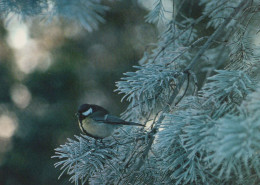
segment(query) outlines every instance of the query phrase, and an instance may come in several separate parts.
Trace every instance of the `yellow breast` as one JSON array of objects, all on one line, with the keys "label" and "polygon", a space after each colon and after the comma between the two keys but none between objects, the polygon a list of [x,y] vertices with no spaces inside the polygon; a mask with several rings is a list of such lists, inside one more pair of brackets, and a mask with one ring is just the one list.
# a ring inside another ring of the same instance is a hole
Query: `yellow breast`
[{"label": "yellow breast", "polygon": [[82,120],[82,124],[79,123],[80,129],[81,129],[83,133],[88,132],[86,133],[92,136],[100,138],[104,138],[109,136],[112,135],[113,132],[116,127],[112,125],[103,123],[101,122],[97,122],[93,120],[90,118],[84,118],[86,119]]},{"label": "yellow breast", "polygon": [[83,122],[81,124],[80,121],[78,121],[79,125],[80,128],[83,133],[84,133],[86,132],[83,130],[87,130],[85,128],[85,125],[91,124],[90,123],[91,120],[88,118],[85,119],[81,121]]}]

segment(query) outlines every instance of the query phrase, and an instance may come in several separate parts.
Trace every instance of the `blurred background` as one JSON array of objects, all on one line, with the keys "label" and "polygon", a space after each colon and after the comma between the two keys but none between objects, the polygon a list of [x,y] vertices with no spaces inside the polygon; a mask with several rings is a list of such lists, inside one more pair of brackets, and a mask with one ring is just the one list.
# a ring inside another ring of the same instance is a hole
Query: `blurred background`
[{"label": "blurred background", "polygon": [[126,106],[126,102],[120,103],[121,96],[114,92],[116,82],[122,77],[124,72],[133,71],[132,66],[137,64],[146,49],[147,43],[157,42],[157,29],[152,25],[144,23],[144,17],[152,4],[145,1],[117,1],[119,2],[108,4],[110,11],[105,15],[106,23],[101,25],[98,31],[88,32],[75,23],[60,19],[47,24],[36,19],[24,23],[14,18],[1,20],[0,25],[0,153],[0,185],[43,185],[70,184],[64,175],[59,181],[60,170],[54,168],[54,163],[58,161],[50,157],[54,155],[54,149],[65,143],[67,139],[80,134],[75,114],[79,105],[83,103],[93,103],[103,106],[116,115],[120,115]]}]

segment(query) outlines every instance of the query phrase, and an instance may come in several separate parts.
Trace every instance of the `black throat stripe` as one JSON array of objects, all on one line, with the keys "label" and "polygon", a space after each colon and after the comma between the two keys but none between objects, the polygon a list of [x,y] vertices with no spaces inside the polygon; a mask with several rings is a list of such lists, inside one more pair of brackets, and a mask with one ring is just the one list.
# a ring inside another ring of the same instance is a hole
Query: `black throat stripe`
[{"label": "black throat stripe", "polygon": [[88,135],[86,131],[83,127],[83,124],[81,118],[79,121],[81,130],[86,134]]}]

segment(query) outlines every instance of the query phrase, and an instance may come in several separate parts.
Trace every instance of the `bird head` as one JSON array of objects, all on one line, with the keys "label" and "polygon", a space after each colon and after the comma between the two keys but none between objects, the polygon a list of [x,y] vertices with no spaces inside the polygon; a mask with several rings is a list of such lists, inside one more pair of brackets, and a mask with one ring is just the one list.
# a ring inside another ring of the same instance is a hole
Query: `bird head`
[{"label": "bird head", "polygon": [[89,104],[82,104],[81,107],[80,105],[76,114],[78,118],[82,120],[83,119],[91,115],[93,112],[94,111],[91,105]]},{"label": "bird head", "polygon": [[83,104],[79,106],[78,111],[76,114],[80,120],[82,120],[94,114],[95,112],[95,115],[103,115],[108,114],[108,111],[102,107],[97,105],[89,104]]}]

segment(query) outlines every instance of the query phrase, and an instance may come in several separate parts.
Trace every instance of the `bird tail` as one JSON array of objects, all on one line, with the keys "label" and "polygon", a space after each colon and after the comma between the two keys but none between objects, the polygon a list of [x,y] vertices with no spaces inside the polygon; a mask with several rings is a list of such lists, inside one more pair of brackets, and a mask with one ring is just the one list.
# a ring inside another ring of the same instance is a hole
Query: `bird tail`
[{"label": "bird tail", "polygon": [[121,124],[127,125],[136,126],[140,126],[144,127],[146,126],[138,123],[132,122],[128,122],[126,121]]},{"label": "bird tail", "polygon": [[[102,116],[102,122],[104,122],[112,124],[118,124],[125,125],[136,126],[140,126],[144,127],[146,126],[138,123],[125,121],[115,116],[107,114],[106,116],[105,114],[105,120]],[[98,119],[96,118],[95,118],[96,120]]]}]

